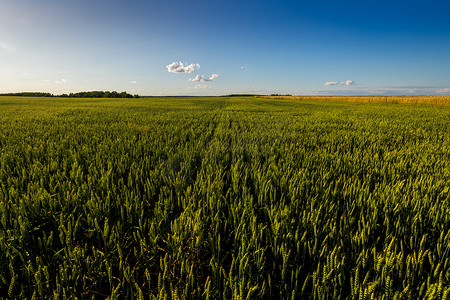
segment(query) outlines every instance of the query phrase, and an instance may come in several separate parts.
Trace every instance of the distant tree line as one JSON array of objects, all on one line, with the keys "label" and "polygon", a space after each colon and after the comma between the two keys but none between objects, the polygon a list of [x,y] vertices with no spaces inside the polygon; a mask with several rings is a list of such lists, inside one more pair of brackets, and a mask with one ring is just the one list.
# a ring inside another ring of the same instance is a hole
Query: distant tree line
[{"label": "distant tree line", "polygon": [[[228,94],[230,95],[225,95],[225,97],[246,97],[263,96],[267,96],[269,95],[259,94]],[[289,94],[270,94],[270,96],[292,96]]]},{"label": "distant tree line", "polygon": [[259,96],[263,96],[259,94],[230,94],[228,95],[223,96],[226,97],[248,97]]},{"label": "distant tree line", "polygon": [[0,96],[18,96],[35,97],[54,97],[54,95],[50,93],[38,92],[20,92],[16,93],[4,93],[0,94]]},{"label": "distant tree line", "polygon": [[0,96],[16,96],[39,97],[59,97],[82,98],[140,98],[140,95],[131,95],[126,92],[106,91],[89,91],[85,92],[81,92],[73,93],[68,94],[54,95],[50,93],[36,92],[28,92],[8,93],[0,94]]}]

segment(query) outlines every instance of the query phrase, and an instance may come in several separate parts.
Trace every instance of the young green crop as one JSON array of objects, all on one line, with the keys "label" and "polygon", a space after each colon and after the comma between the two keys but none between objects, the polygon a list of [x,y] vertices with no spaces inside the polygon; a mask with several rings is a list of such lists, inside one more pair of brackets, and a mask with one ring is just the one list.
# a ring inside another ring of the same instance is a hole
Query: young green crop
[{"label": "young green crop", "polygon": [[0,298],[108,299],[278,299],[448,299],[450,291],[450,110],[448,106],[330,101],[315,99],[271,99],[254,97],[94,99],[0,97]]}]

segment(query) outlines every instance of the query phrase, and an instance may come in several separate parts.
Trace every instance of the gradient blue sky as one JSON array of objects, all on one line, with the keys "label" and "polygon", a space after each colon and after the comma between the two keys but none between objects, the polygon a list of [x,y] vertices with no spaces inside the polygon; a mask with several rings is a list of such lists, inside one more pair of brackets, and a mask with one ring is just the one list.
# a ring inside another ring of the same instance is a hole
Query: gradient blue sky
[{"label": "gradient blue sky", "polygon": [[[332,94],[450,94],[450,0],[371,1],[361,0],[319,1],[174,0],[154,1],[130,0],[0,0],[0,92],[44,91],[56,94],[90,90],[114,90],[143,95],[219,95],[233,93],[286,93],[299,95]],[[169,72],[167,66],[180,61],[184,67],[194,64],[191,68],[192,73]]]}]

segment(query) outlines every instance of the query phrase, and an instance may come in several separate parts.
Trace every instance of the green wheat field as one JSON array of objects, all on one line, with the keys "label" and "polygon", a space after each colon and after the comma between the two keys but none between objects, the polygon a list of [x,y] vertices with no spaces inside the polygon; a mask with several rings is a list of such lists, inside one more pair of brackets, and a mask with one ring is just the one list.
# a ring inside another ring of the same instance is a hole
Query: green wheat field
[{"label": "green wheat field", "polygon": [[0,97],[0,299],[450,299],[450,98],[416,98],[411,102],[382,97],[360,102],[357,98],[321,97],[182,97],[123,99],[93,99]]}]

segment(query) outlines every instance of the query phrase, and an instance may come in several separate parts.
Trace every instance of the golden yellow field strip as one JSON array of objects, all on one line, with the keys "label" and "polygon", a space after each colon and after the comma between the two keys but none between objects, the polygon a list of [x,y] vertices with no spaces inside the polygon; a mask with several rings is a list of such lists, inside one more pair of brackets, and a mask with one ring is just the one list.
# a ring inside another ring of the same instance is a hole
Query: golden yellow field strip
[{"label": "golden yellow field strip", "polygon": [[303,100],[308,101],[312,100],[329,101],[351,102],[372,103],[387,103],[410,104],[415,104],[438,105],[450,105],[450,95],[418,95],[410,96],[406,95],[404,96],[263,96],[261,97],[272,99],[297,100]]}]

